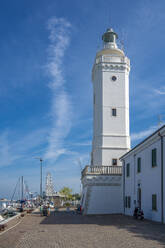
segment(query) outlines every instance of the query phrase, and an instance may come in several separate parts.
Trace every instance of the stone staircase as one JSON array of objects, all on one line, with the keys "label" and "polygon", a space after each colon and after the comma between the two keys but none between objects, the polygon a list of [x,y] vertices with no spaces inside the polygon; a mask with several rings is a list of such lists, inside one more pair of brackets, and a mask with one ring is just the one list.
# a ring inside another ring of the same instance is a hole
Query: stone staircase
[{"label": "stone staircase", "polygon": [[84,214],[86,215],[88,211],[88,208],[90,199],[91,191],[91,186],[90,188],[88,185],[87,190],[85,201],[84,210]]}]

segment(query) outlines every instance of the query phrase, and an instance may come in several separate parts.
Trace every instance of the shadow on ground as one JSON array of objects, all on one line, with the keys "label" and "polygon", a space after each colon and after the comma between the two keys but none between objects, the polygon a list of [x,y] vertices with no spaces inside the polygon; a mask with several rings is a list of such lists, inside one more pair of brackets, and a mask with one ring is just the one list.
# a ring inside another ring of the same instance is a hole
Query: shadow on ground
[{"label": "shadow on ground", "polygon": [[[68,212],[64,211],[60,211],[58,212],[52,212],[50,216],[45,218],[40,224],[49,225],[97,225],[104,226],[115,227],[118,229],[124,229],[134,234],[135,237],[139,237],[150,240],[154,240],[157,241],[163,245],[162,247],[165,247],[165,225],[158,223],[146,220],[140,221],[142,220],[137,220],[133,219],[133,217],[121,215],[94,215],[84,216],[77,214],[73,211]],[[77,227],[80,228],[82,227]]]}]

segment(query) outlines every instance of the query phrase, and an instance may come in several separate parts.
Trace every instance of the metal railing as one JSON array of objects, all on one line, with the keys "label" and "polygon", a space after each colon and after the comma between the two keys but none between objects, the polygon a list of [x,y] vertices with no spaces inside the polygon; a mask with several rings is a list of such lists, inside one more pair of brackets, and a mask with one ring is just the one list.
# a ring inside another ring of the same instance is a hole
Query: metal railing
[{"label": "metal railing", "polygon": [[116,59],[116,62],[121,63],[125,63],[130,66],[130,60],[126,57],[122,56],[118,57],[120,56],[115,56],[116,55],[112,56],[100,56],[96,58],[96,64],[103,62],[115,62]]},{"label": "metal railing", "polygon": [[86,175],[98,174],[103,175],[122,175],[122,166],[89,166],[87,165],[82,171],[82,177]]}]

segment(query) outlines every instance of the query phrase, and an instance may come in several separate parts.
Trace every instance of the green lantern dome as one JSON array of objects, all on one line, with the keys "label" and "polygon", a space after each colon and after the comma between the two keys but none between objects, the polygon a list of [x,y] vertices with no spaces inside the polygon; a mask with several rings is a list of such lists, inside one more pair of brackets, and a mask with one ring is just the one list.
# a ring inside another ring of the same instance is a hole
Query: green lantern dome
[{"label": "green lantern dome", "polygon": [[102,36],[103,44],[103,49],[101,51],[97,52],[96,58],[97,57],[101,55],[113,55],[124,56],[124,51],[122,51],[122,50],[118,48],[116,41],[118,38],[118,37],[117,33],[114,32],[112,28],[108,29],[106,31]]},{"label": "green lantern dome", "polygon": [[111,29],[107,29],[107,31],[103,34],[102,39],[105,43],[109,42],[114,43],[116,43],[116,39],[118,39],[118,35],[114,32],[112,28]]}]

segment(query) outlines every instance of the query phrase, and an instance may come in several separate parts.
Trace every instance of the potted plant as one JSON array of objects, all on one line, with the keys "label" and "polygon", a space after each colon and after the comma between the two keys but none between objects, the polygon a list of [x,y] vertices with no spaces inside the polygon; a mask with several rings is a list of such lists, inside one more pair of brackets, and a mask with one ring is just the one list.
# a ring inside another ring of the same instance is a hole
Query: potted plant
[{"label": "potted plant", "polygon": [[64,205],[66,205],[66,210],[67,212],[70,211],[70,203],[68,202]]}]

